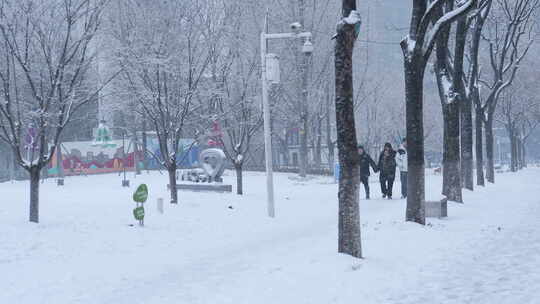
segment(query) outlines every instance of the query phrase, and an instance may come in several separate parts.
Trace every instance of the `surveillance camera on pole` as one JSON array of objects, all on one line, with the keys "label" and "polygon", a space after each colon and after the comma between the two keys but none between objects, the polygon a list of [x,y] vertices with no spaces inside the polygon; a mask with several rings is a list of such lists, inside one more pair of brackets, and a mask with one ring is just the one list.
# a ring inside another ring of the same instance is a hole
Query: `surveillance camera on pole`
[{"label": "surveillance camera on pole", "polygon": [[299,32],[302,28],[302,24],[298,22],[295,22],[290,24],[291,30],[295,32]]},{"label": "surveillance camera on pole", "polygon": [[[272,149],[271,144],[270,117],[270,107],[268,95],[268,89],[271,84],[276,84],[280,82],[279,67],[279,57],[274,54],[267,54],[267,44],[268,40],[285,39],[305,39],[301,50],[304,54],[309,55],[313,52],[314,47],[311,41],[312,34],[309,32],[301,32],[302,28],[302,24],[298,22],[290,23],[291,32],[287,33],[274,33],[270,34],[265,31],[261,32],[260,39],[261,47],[262,93],[263,105],[265,153],[265,160],[267,184],[267,195],[268,215],[275,218],[273,175]],[[267,17],[264,22],[267,24]]]},{"label": "surveillance camera on pole", "polygon": [[302,53],[309,55],[313,53],[314,49],[314,47],[309,37],[307,37],[302,47]]}]

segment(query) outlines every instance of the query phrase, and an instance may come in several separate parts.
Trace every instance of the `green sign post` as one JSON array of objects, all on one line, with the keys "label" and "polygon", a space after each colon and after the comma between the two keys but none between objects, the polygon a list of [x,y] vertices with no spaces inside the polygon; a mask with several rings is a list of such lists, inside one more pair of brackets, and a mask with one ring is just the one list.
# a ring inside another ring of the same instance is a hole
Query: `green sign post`
[{"label": "green sign post", "polygon": [[134,216],[136,220],[143,221],[144,219],[145,212],[143,207],[136,207],[133,211]]},{"label": "green sign post", "polygon": [[134,194],[133,195],[133,200],[138,203],[145,203],[148,197],[148,188],[146,184],[141,184],[136,190]]},{"label": "green sign post", "polygon": [[146,184],[141,184],[136,190],[133,195],[133,199],[136,203],[136,207],[133,211],[134,218],[139,221],[139,226],[144,226],[144,221],[145,211],[143,205],[147,200],[148,198],[148,188]]}]

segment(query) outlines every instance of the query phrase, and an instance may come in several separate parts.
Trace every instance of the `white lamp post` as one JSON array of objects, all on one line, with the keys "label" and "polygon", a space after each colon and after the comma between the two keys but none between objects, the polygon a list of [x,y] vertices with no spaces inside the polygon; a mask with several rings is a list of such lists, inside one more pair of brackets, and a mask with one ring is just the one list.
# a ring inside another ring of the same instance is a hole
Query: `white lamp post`
[{"label": "white lamp post", "polygon": [[[310,40],[313,35],[309,32],[301,32],[279,33],[270,34],[262,31],[260,38],[261,47],[262,79],[263,110],[264,126],[265,153],[267,185],[267,202],[268,216],[275,217],[274,195],[273,182],[273,168],[272,151],[270,121],[270,108],[268,94],[268,88],[270,84],[276,84],[280,82],[279,69],[279,59],[277,55],[273,54],[267,54],[267,41],[274,39],[295,39],[304,38],[305,42],[302,48],[302,52],[306,54],[312,53],[314,48]],[[300,29],[301,25],[297,23],[292,23],[291,28],[295,31]]]}]

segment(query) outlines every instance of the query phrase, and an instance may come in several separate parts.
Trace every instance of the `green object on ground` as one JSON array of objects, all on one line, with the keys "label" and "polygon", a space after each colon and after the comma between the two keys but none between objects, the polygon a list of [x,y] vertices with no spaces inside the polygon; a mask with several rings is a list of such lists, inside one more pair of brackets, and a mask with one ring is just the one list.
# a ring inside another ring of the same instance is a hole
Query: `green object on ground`
[{"label": "green object on ground", "polygon": [[135,202],[142,203],[146,202],[146,201],[148,197],[148,188],[146,184],[141,184],[137,189],[133,195],[133,199]]},{"label": "green object on ground", "polygon": [[145,213],[144,208],[142,207],[138,207],[134,209],[133,212],[135,219],[140,221],[144,219]]}]

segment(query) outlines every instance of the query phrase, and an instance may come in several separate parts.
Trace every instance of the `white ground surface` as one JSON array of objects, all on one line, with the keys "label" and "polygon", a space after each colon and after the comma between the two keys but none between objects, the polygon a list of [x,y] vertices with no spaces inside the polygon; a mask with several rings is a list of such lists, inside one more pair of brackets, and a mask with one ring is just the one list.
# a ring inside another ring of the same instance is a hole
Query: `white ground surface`
[{"label": "white ground surface", "polygon": [[[405,200],[361,200],[364,260],[357,260],[337,254],[337,214],[336,185],[328,178],[316,178],[303,182],[293,179],[294,175],[280,174],[276,176],[277,219],[266,218],[264,174],[248,173],[245,177],[246,195],[180,192],[180,205],[174,206],[167,204],[163,216],[156,211],[157,197],[167,198],[166,188],[167,177],[157,173],[131,178],[132,185],[147,182],[150,190],[145,228],[133,226],[131,193],[135,189],[121,189],[121,177],[114,175],[67,178],[65,187],[57,187],[52,179],[41,185],[41,224],[27,223],[27,182],[0,183],[0,304],[33,303],[115,303],[206,303],[210,304],[309,303],[510,303],[540,303],[540,169],[529,169],[515,174],[505,173],[497,176],[497,185],[465,193],[465,205],[449,204],[449,219],[432,219],[426,227],[404,222]],[[437,198],[441,182],[440,176],[428,176],[428,197]],[[372,197],[380,197],[378,184],[372,183]],[[234,183],[234,174],[229,172],[225,182]]]}]

